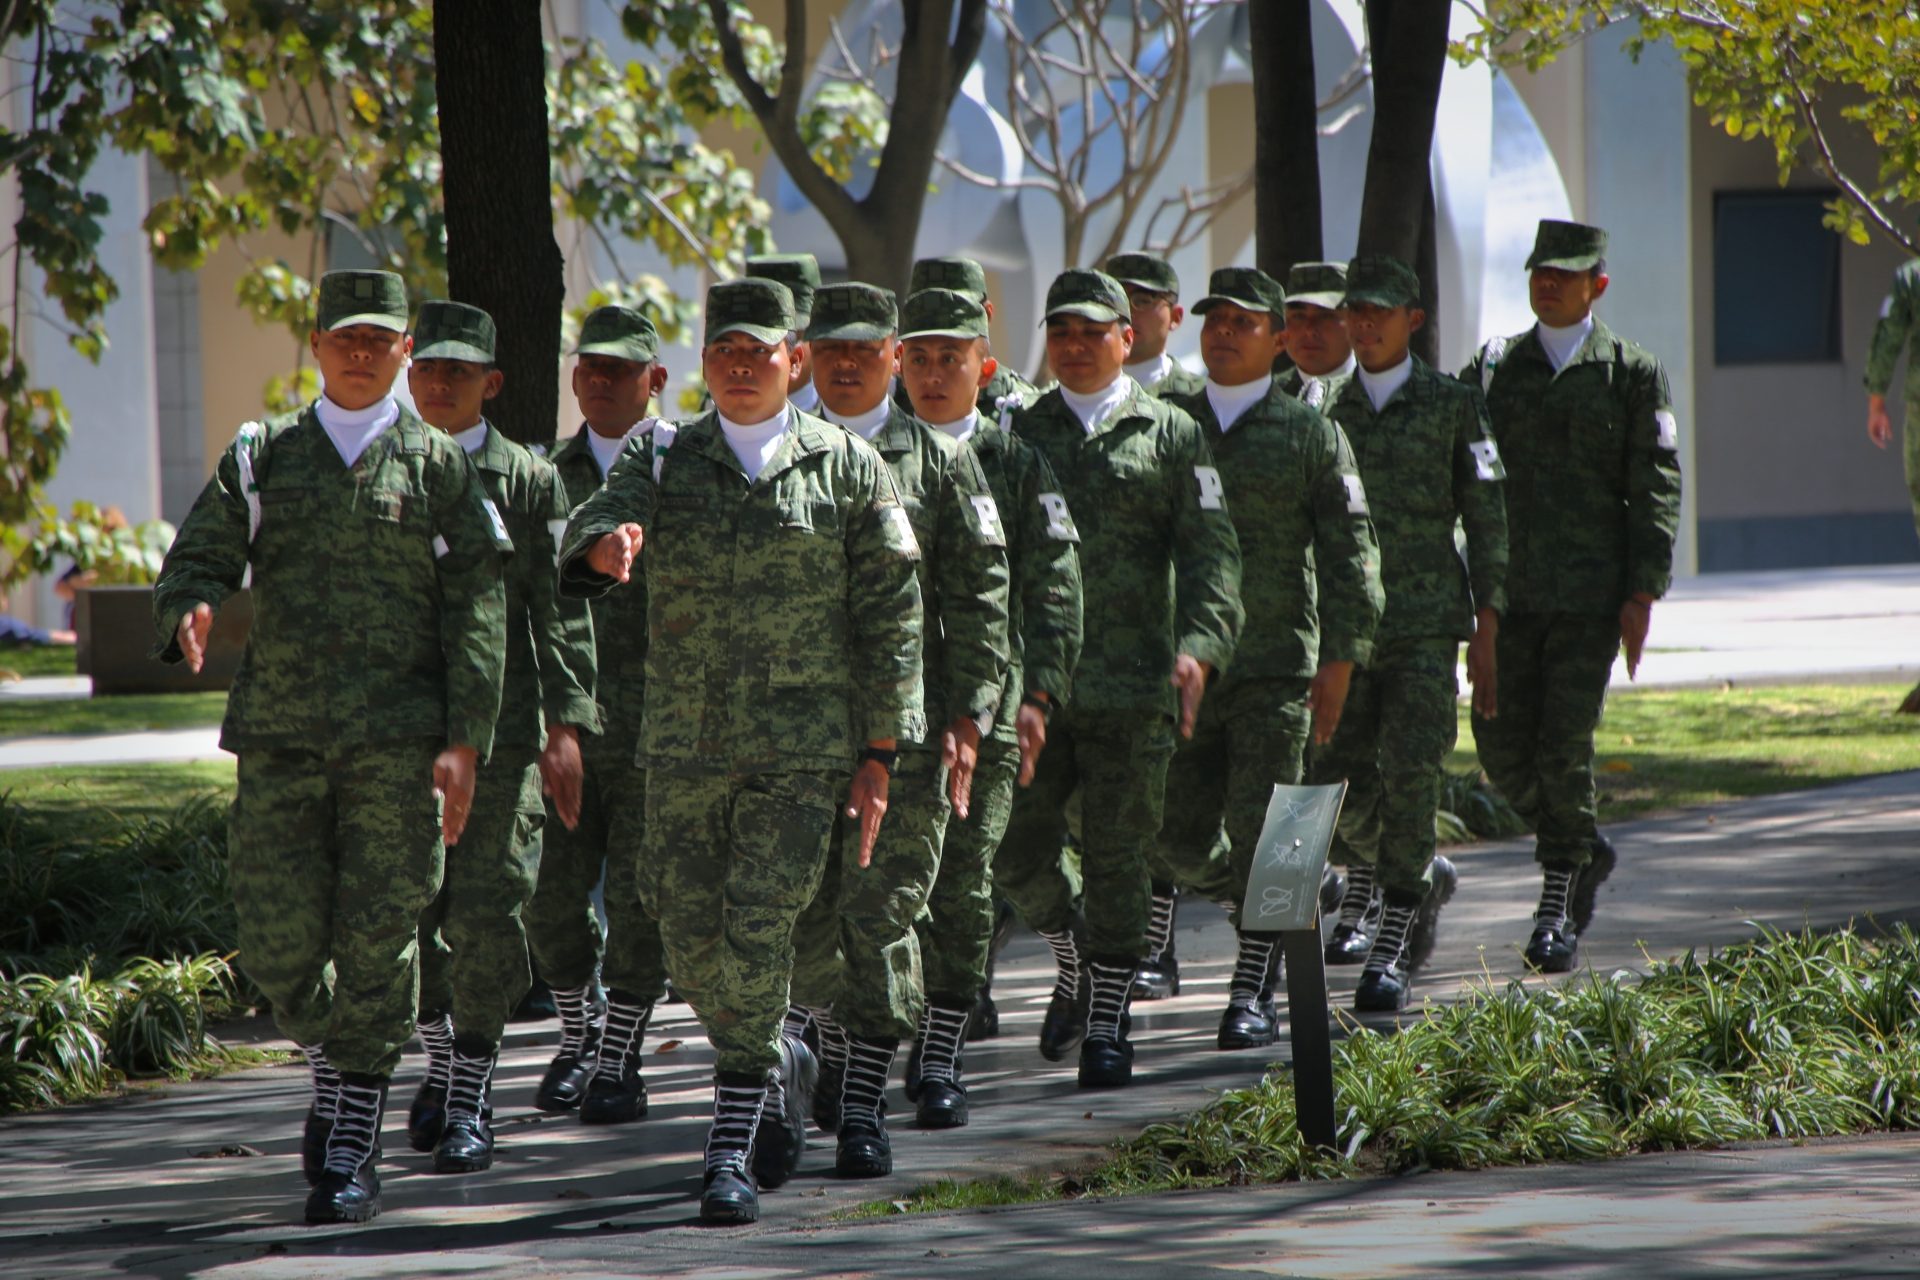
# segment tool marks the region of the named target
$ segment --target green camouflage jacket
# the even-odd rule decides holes
[[[506,563],[507,650],[501,709],[495,732],[495,746],[541,750],[547,724],[563,724],[597,733],[600,723],[593,696],[596,666],[593,624],[583,601],[561,599],[553,567],[570,505],[554,466],[506,437],[489,422],[485,442],[470,456],[518,554]]]
[[[1364,485],[1381,553],[1386,607],[1376,634],[1376,649],[1393,639],[1415,637],[1471,637],[1475,609],[1505,610],[1506,530],[1501,481],[1504,474],[1479,391],[1438,372],[1414,356],[1410,377],[1377,414],[1359,376],[1347,382],[1328,413],[1347,434]],[[1464,526],[1467,558],[1464,564],[1455,537],[1456,522]]]
[[[198,601],[219,608],[252,568],[253,625],[222,723],[221,745],[229,751],[310,746],[331,752],[370,742],[425,737],[490,753],[501,699],[507,633],[502,557],[514,550],[473,466],[460,446],[401,407],[400,418],[348,468],[311,407],[242,428],[180,527],[154,588],[155,658],[181,661],[176,632],[180,618]]]
[[[923,630],[923,699],[930,733],[937,737],[947,724],[962,718],[979,720],[984,733],[992,730],[1009,664],[1009,572],[1005,533],[995,499],[976,459],[952,438],[929,427],[893,405],[887,423],[871,442],[888,464],[900,502],[906,509],[919,547],[918,578],[926,621]]]
[[[1920,403],[1920,257],[1908,261],[1898,268],[1871,339],[1865,382],[1869,393],[1885,396],[1892,384],[1894,371],[1903,347],[1907,348],[1906,400],[1911,414]]]
[[[984,420],[997,423],[1002,411],[1002,400],[1006,399],[1014,411],[1025,407],[1041,396],[1040,390],[1005,364],[1001,363],[987,385],[979,391],[975,405]],[[896,380],[893,398],[895,405],[905,412],[912,413],[913,407],[903,380]]]
[[[1077,547],[1079,538],[1060,487],[1045,459],[1025,440],[999,428],[985,416],[963,448],[976,458],[998,506],[1004,528],[1012,583],[1009,601],[1009,624],[1013,650],[994,732],[1003,742],[1017,742],[1015,719],[1018,706],[1026,692],[1044,690],[1056,704],[1068,704],[1082,641],[1082,587]]]
[[[1460,379],[1483,390],[1506,473],[1504,486],[1509,560],[1505,582],[1508,611],[1523,613],[1560,611],[1614,614],[1632,593],[1661,597],[1669,587],[1681,499],[1677,430],[1663,368],[1650,353],[1612,333],[1596,319],[1593,331],[1557,374],[1533,330],[1487,343]]]
[[[1345,435],[1326,418],[1301,404],[1277,385],[1223,433],[1206,393],[1168,401],[1192,415],[1202,428],[1221,475],[1240,548],[1246,622],[1225,683],[1257,679],[1312,677],[1321,662],[1350,661],[1364,666],[1372,660],[1373,635],[1383,608],[1380,555],[1364,491]]]
[[[791,409],[797,418],[757,481],[749,485],[712,412],[685,425],[657,461],[646,441],[630,441],[603,488],[573,513],[561,549],[562,592],[591,597],[615,584],[586,565],[591,543],[626,521],[638,522],[647,532],[641,564],[648,593],[647,693],[637,763],[676,772],[800,770],[844,775],[863,742],[887,739],[919,742],[928,734],[921,698],[922,618],[915,537],[884,462],[874,450],[837,426]]]
[[[1014,431],[1037,448],[1055,472],[1080,537],[1085,623],[1082,655],[1074,677],[1073,705],[1084,709],[1177,712],[1177,694],[1169,683],[1176,654],[1183,653],[1224,671],[1245,617],[1239,594],[1241,561],[1220,478],[1199,428],[1187,414],[1155,399],[1130,381],[1129,397],[1089,434],[1056,388],[1013,417]]]
[[[1167,400],[1203,394],[1207,381],[1206,374],[1190,371],[1178,359],[1171,359],[1169,370],[1166,376],[1149,388],[1142,384],[1143,390],[1158,399]]]

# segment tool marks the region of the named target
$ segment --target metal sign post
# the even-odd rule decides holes
[[[1257,846],[1242,908],[1242,928],[1251,932],[1278,932],[1284,958],[1298,1125],[1304,1140],[1313,1146],[1331,1149],[1336,1145],[1329,1006],[1319,919],[1319,888],[1346,788],[1345,782],[1323,786],[1276,785]]]

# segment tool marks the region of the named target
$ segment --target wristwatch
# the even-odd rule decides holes
[[[1050,722],[1056,704],[1049,698],[1040,697],[1036,693],[1030,692],[1022,696],[1022,705],[1033,706],[1041,711],[1044,719]]]
[[[862,764],[868,761],[879,762],[891,777],[894,772],[898,756],[898,750],[865,746],[858,754],[857,761]]]

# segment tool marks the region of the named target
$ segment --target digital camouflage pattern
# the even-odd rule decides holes
[[[795,330],[804,329],[809,322],[814,294],[821,287],[821,277],[817,260],[811,253],[752,255],[745,260],[745,275],[779,282],[787,288],[791,297],[795,319],[789,328]]]
[[[1344,388],[1355,377],[1351,368],[1319,377],[1307,376],[1298,366],[1291,366],[1275,376],[1275,386],[1307,407],[1322,413],[1328,413]]]
[[[1149,386],[1143,384],[1143,389],[1157,398],[1170,401],[1204,394],[1207,381],[1206,375],[1188,369],[1177,360],[1168,357],[1166,374]]]
[[[1019,750],[1011,732],[1003,737],[997,725],[995,735],[980,744],[967,817],[948,816],[938,872],[924,910],[914,923],[919,946],[924,993],[931,1000],[951,1007],[969,1005],[986,983],[991,941],[996,919],[992,865],[1010,819],[1019,766]],[[1013,706],[1008,704],[1004,721],[1009,727],[1013,724]]]
[[[316,328],[325,332],[364,323],[402,333],[407,329],[409,306],[405,283],[397,273],[379,270],[341,270],[324,273],[316,291]]]
[[[1893,384],[1894,373],[1904,347],[1908,356],[1904,393],[1907,417],[1903,435],[1905,472],[1916,523],[1920,525],[1920,430],[1915,429],[1913,418],[1920,401],[1920,258],[1911,259],[1897,269],[1870,341],[1865,383],[1868,393],[1885,396]]]

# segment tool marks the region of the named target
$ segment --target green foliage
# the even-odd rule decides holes
[[[1772,146],[1783,186],[1793,171],[1810,166],[1825,174],[1841,191],[1829,205],[1827,225],[1864,245],[1874,229],[1919,254],[1920,240],[1901,208],[1920,203],[1920,10],[1902,0],[1546,0],[1488,0],[1479,29],[1454,49],[1462,62],[1480,58],[1537,69],[1596,28],[1627,20],[1639,23],[1625,47],[1635,58],[1651,42],[1671,44],[1687,68],[1694,99],[1732,137],[1763,140]],[[1873,174],[1852,174],[1840,168],[1831,139],[1839,126],[1861,130],[1879,151]]]
[[[1448,772],[1442,781],[1441,796],[1435,820],[1436,838],[1441,843],[1462,843],[1474,840],[1504,839],[1523,834],[1527,829],[1525,822],[1478,768]]]
[[[158,519],[131,526],[117,508],[102,508],[90,502],[76,501],[64,519],[48,508],[35,524],[12,525],[0,531],[0,552],[25,574],[48,574],[67,561],[80,571],[93,575],[91,582],[98,585],[150,583],[156,579],[175,532],[173,525]]]

